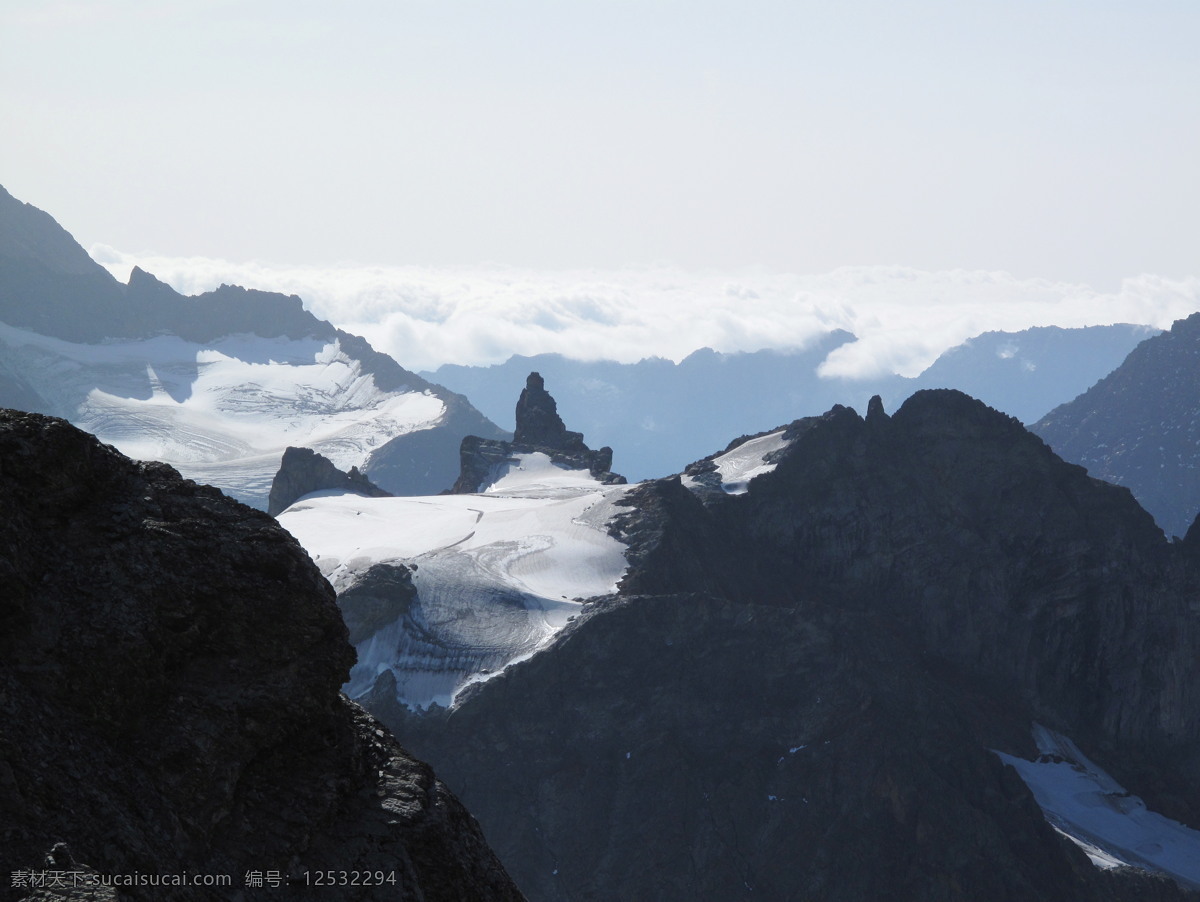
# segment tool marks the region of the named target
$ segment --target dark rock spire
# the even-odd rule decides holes
[[[516,406],[516,426],[514,437],[514,444],[525,444],[568,451],[586,450],[581,433],[568,431],[557,411],[556,401],[545,389],[543,377],[537,372],[531,372],[527,378],[526,386],[522,391]]]
[[[546,391],[543,377],[536,371],[530,373],[516,405],[516,427],[513,442],[490,440],[474,436],[465,436],[460,447],[460,477],[449,491],[453,494],[469,493],[479,491],[495,468],[518,453],[539,452],[547,454],[557,465],[570,469],[587,470],[602,483],[625,483],[625,478],[611,472],[612,449],[608,446],[593,451],[584,442],[582,433],[568,431],[558,413],[555,399]]]
[[[874,395],[869,399],[866,419],[866,423],[870,426],[875,426],[888,419],[880,395]]]

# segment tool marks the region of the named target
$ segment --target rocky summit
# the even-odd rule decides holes
[[[355,659],[332,590],[297,543],[269,517],[186,479],[164,464],[133,462],[60,419],[0,410],[0,774],[0,899],[210,900],[290,898],[442,900],[521,899],[473,819],[426,765],[410,756],[375,720],[338,693]]]
[[[531,372],[516,405],[516,426],[513,442],[470,436],[465,437],[460,447],[460,476],[450,491],[455,494],[475,493],[484,489],[494,471],[518,454],[545,453],[556,466],[570,470],[586,470],[603,484],[622,484],[626,482],[624,477],[611,472],[613,450],[608,446],[593,451],[585,444],[581,433],[569,431],[558,414],[556,401],[545,388],[544,380],[538,372]]]
[[[556,401],[545,389],[544,380],[538,372],[531,372],[519,397],[516,408],[516,428],[513,442],[567,451],[580,451],[586,449],[582,434],[568,431],[558,414]]]
[[[1200,613],[1200,556],[1191,540],[1169,544],[1127,490],[1104,483],[1062,460],[1020,423],[956,391],[924,391],[890,415],[874,400],[865,419],[847,407],[740,440],[674,477],[633,487],[610,528],[628,547],[629,567],[615,596],[594,600],[538,654],[459,694],[453,709],[419,715],[383,702],[376,709],[455,786],[495,840],[498,853],[530,899],[1125,900],[1200,899]]]

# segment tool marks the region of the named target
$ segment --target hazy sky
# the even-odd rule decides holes
[[[1200,4],[1193,0],[1005,0],[1001,2],[610,0],[353,0],[345,3],[257,0],[4,0],[0,7],[0,180],[14,195],[51,212],[85,247],[100,243],[131,253],[314,265],[351,261],[382,266],[512,265],[532,270],[669,264],[690,272],[762,267],[773,273],[821,274],[841,266],[898,265],[932,271],[985,269],[1118,291],[1121,278],[1147,273],[1174,279],[1200,274]]]

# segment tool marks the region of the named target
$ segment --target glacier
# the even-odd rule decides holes
[[[239,333],[198,344],[173,335],[90,344],[70,342],[0,323],[1,366],[35,384],[54,412],[133,458],[167,461],[188,478],[215,485],[245,503],[264,509],[272,480],[287,445],[306,446],[318,451],[343,469],[362,465],[371,452],[394,437],[436,426],[447,410],[444,401],[427,390],[382,390],[360,360],[345,351],[339,339],[273,337]]]
[[[607,529],[630,485],[603,485],[586,471],[561,468],[542,452],[519,453],[494,467],[480,493],[418,497],[372,498],[321,491],[302,497],[277,517],[280,523],[302,544],[340,595],[357,584],[374,565],[396,563],[411,567],[415,601],[399,616],[356,643],[358,660],[344,689],[354,699],[369,693],[386,672],[394,677],[397,700],[415,709],[450,704],[462,688],[538,651],[580,611],[585,600],[613,593],[626,570],[625,547]]]

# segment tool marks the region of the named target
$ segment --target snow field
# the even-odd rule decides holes
[[[778,464],[765,461],[768,456],[786,447],[789,443],[784,437],[784,429],[748,440],[732,450],[714,458],[722,489],[728,494],[743,494],[748,491],[750,481],[760,475],[773,471]],[[696,489],[700,484],[695,478],[684,475],[681,480],[688,488]]]
[[[1033,733],[1040,754],[1038,761],[1029,761],[996,751],[1001,759],[1015,768],[1032,791],[1048,822],[1059,832],[1080,846],[1097,867],[1111,868],[1126,865],[1167,874],[1192,889],[1200,888],[1200,833],[1149,810],[1140,798],[1130,795],[1113,778],[1085,756],[1069,738],[1036,724]]]
[[[8,365],[44,393],[56,413],[134,458],[169,462],[187,477],[214,484],[241,500],[263,507],[284,450],[289,445],[311,447],[343,469],[362,464],[372,450],[397,435],[433,427],[444,412],[444,403],[427,392],[382,392],[358,361],[345,355],[337,342],[235,335],[202,346],[174,336],[92,345],[67,342],[0,324],[0,341]]]
[[[607,534],[607,524],[615,513],[614,504],[630,487],[601,485],[584,472],[562,470],[539,454],[524,455],[499,468],[494,481],[483,494],[371,499],[325,492],[305,496],[279,515],[279,520],[304,546],[339,592],[351,587],[375,563],[397,562],[417,566],[413,578],[418,600],[407,616],[381,629],[357,645],[359,659],[346,690],[352,698],[371,690],[382,671],[389,670],[396,676],[398,699],[413,707],[451,703],[458,689],[540,649],[578,610],[583,599],[613,592],[625,570],[624,546]]]

